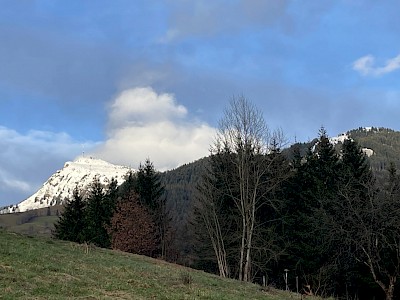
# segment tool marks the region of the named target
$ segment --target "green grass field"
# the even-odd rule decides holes
[[[61,241],[40,237],[31,237],[4,231],[0,231],[0,299],[7,299],[261,299],[266,300],[301,299],[300,295],[271,289],[264,292],[260,286],[228,279],[223,279],[214,275],[158,260],[142,256]]]

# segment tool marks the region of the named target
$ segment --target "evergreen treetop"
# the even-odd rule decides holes
[[[164,193],[165,189],[161,182],[160,175],[156,171],[152,162],[147,158],[144,165],[140,164],[139,169],[137,173],[136,190],[139,195],[139,199],[142,205],[146,206],[153,214],[158,208],[160,199]]]

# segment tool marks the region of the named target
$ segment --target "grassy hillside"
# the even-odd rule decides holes
[[[20,213],[4,214],[0,214],[0,227],[9,231],[30,235],[35,235],[51,237],[54,227],[54,223],[59,219],[58,215],[62,213],[63,207],[59,205],[47,208],[43,208],[35,210]]]
[[[97,248],[39,237],[28,237],[17,234],[0,231],[0,299],[145,299],[277,299],[300,299],[300,295],[271,289],[267,291],[256,285],[225,279],[199,271],[141,256]]]

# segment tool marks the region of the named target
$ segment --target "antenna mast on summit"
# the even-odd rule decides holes
[[[84,144],[82,144],[82,156],[83,158],[85,154],[84,149]]]

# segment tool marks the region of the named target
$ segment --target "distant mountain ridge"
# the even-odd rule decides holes
[[[369,157],[372,170],[376,172],[382,171],[387,169],[390,163],[394,163],[400,170],[400,132],[392,129],[381,127],[362,127],[348,131],[348,135],[356,141],[363,148],[373,149],[374,153]]]
[[[348,138],[355,140],[359,145],[367,156],[368,156],[371,168],[379,178],[382,172],[387,169],[390,163],[394,163],[400,170],[400,131],[395,131],[395,130],[383,127],[358,127],[360,128],[350,130],[333,137],[330,137],[330,141],[335,147],[339,151],[344,140]],[[294,146],[298,147],[303,155],[305,154],[308,148],[313,148],[319,139],[316,138],[311,141],[304,143],[297,143],[283,150],[286,156],[290,159],[292,158],[292,151]]]
[[[21,212],[55,205],[62,204],[68,199],[72,198],[75,187],[83,191],[87,189],[88,185],[93,182],[94,178],[98,177],[101,183],[107,185],[112,178],[116,179],[119,185],[125,181],[125,176],[131,168],[123,166],[115,165],[99,159],[82,156],[73,161],[66,162],[63,168],[52,175],[43,185],[38,191],[28,198],[18,204],[6,207],[0,210],[0,214],[16,212]]]
[[[75,186],[84,191],[97,175],[103,184],[107,184],[113,176],[121,184],[130,168],[111,164],[102,160],[89,157],[80,157],[72,162],[66,162],[63,169],[58,171],[49,178],[37,192],[17,205],[12,205],[0,210],[0,213],[20,212],[64,203],[66,199],[71,198]],[[400,170],[400,132],[382,127],[360,127],[330,138],[332,144],[339,149],[341,144],[347,138],[355,139],[369,158],[372,169],[379,177],[392,161]],[[196,185],[199,181],[207,159],[206,157],[193,162],[185,164],[172,170],[161,173],[161,178],[166,187],[166,195],[169,208],[175,211],[183,218],[189,209],[196,191]],[[300,148],[302,154],[306,153],[307,149],[315,145],[317,138],[307,143],[296,143]],[[293,145],[282,151],[291,160]]]

